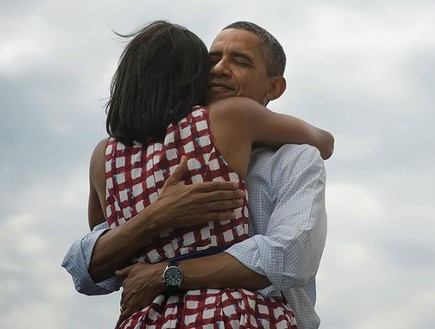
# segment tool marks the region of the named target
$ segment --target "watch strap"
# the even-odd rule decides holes
[[[173,266],[174,266],[178,267],[179,263],[179,261],[175,259],[171,259],[168,261],[168,265],[167,265],[168,267]]]

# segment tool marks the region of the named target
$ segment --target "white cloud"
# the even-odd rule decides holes
[[[324,321],[324,327],[359,328],[408,328],[411,324],[419,328],[430,328],[430,321],[434,319],[433,312],[434,299],[430,293],[435,288],[431,275],[435,269],[435,264],[427,264],[435,251],[432,237],[435,232],[435,228],[431,221],[422,219],[418,215],[433,213],[435,206],[430,206],[419,213],[404,211],[400,204],[407,199],[396,199],[390,204],[383,188],[382,182],[359,182],[333,183],[328,187],[329,232],[327,245],[319,276],[320,293],[319,298],[319,310]]]
[[[0,41],[0,95],[4,120],[0,120],[0,128],[7,138],[0,141],[2,183],[0,190],[2,200],[0,224],[0,327],[12,327],[81,328],[111,327],[116,322],[119,295],[92,298],[77,294],[68,275],[60,266],[61,259],[72,241],[87,231],[86,215],[88,162],[93,148],[104,135],[104,103],[122,46],[111,31],[128,32],[150,21],[161,18],[185,25],[210,44],[213,37],[224,25],[236,20],[253,20],[276,34],[287,51],[289,61],[287,73],[288,89],[285,96],[271,104],[272,109],[291,113],[332,131],[336,137],[336,153],[326,164],[328,171],[327,197],[329,220],[328,240],[319,275],[318,308],[325,328],[343,329],[376,328],[432,328],[435,290],[433,280],[435,265],[430,261],[435,253],[434,194],[435,179],[433,147],[435,114],[433,106],[435,35],[435,6],[432,1],[288,1],[222,1],[218,4],[196,0],[188,2],[131,0],[127,1],[63,2],[46,0],[42,1],[3,1],[0,5],[0,28],[7,32]]]
[[[26,62],[26,60],[36,55],[41,55],[41,50],[38,45],[37,41],[29,38],[27,39],[4,41],[0,45],[0,71],[3,73],[10,73],[25,69],[22,64]]]

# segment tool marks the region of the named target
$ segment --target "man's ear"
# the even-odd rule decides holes
[[[274,100],[280,97],[284,92],[286,88],[286,81],[284,77],[282,76],[275,76],[270,78],[270,87],[266,95],[268,101]]]

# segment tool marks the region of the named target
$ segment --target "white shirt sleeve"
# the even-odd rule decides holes
[[[268,296],[275,296],[280,291],[290,288],[303,287],[316,275],[325,244],[326,234],[325,187],[326,176],[323,162],[316,149],[300,146],[291,148],[282,148],[274,154],[257,155],[256,162],[251,168],[252,172],[251,180],[247,181],[250,210],[250,220],[254,220],[254,232],[252,237],[229,248],[227,252],[255,272],[267,276],[272,285],[258,292]]]
[[[75,241],[69,249],[63,260],[62,265],[71,275],[74,283],[75,289],[79,292],[86,295],[104,295],[119,290],[121,286],[121,282],[118,278],[113,277],[99,283],[95,283],[92,279],[89,273],[89,267],[94,247],[99,237],[109,229],[106,222],[103,223],[98,225],[89,233],[79,240]]]

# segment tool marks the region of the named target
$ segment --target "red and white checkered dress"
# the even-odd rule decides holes
[[[215,146],[211,131],[207,107],[196,106],[190,114],[176,125],[169,126],[163,143],[152,143],[147,146],[138,143],[131,146],[127,146],[110,137],[106,150],[106,195],[108,224],[111,228],[121,225],[157,199],[165,181],[177,166],[182,155],[188,158],[188,172],[183,178],[186,184],[211,181],[236,181],[246,191],[244,183],[235,172],[231,171],[226,162]],[[296,328],[296,321],[292,312],[281,300],[273,298],[265,298],[256,292],[252,292],[244,289],[202,289],[196,290],[180,291],[171,296],[158,295],[150,305],[135,313],[121,324],[120,328],[289,328]],[[244,205],[236,210],[236,218],[232,220],[208,223],[186,228],[180,228],[163,231],[154,239],[132,261],[154,263],[165,261],[171,258],[218,246],[228,246],[248,238],[248,220],[247,199]]]

